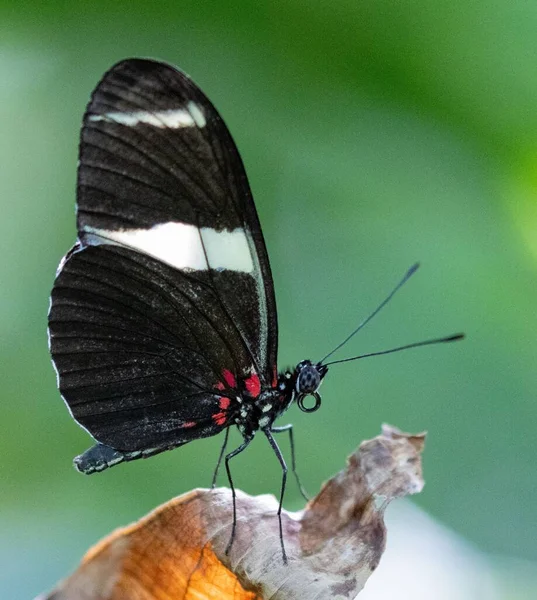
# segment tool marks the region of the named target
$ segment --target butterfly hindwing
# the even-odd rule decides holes
[[[132,250],[112,245],[100,245],[74,250],[59,272],[53,292],[50,316],[51,348],[60,377],[60,390],[67,401],[75,418],[101,442],[122,449],[135,450],[169,442],[171,434],[180,440],[206,428],[207,420],[218,411],[219,395],[214,387],[222,378],[223,368],[237,373],[249,358],[239,337],[216,304],[210,304],[213,291],[186,284],[181,272]],[[211,307],[204,312],[198,310],[201,304]],[[214,433],[222,429],[213,422]]]
[[[121,62],[107,73],[94,92],[85,115],[81,138],[77,198],[79,242],[61,263],[53,290],[49,323],[52,356],[58,373],[60,389],[74,417],[100,442],[124,451],[168,447],[216,433],[226,425],[232,391],[224,373],[232,373],[237,380],[255,371],[264,387],[270,385],[276,360],[277,327],[273,286],[268,259],[259,223],[239,154],[227,129],[211,103],[190,79],[170,66],[153,61],[133,59]]]

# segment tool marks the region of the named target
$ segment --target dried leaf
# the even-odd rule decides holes
[[[383,517],[386,506],[394,498],[416,493],[422,490],[421,455],[426,434],[409,435],[385,424],[380,436],[362,443],[359,449],[349,457],[347,467],[326,483],[316,497],[300,513],[283,512],[284,539],[290,562],[283,564],[279,538],[276,499],[268,495],[253,497],[237,491],[237,534],[229,555],[224,554],[231,530],[231,493],[229,489],[197,490],[176,498],[157,509],[135,524],[116,531],[89,551],[75,573],[59,585],[46,599],[51,600],[197,600],[205,599],[240,600],[348,599],[356,596],[378,564],[385,547],[386,532]]]

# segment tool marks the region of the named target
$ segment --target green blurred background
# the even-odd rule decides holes
[[[0,597],[19,600],[44,591],[73,568],[85,549],[116,526],[130,522],[175,495],[210,482],[221,439],[202,440],[176,451],[84,478],[71,467],[72,457],[90,446],[90,438],[71,419],[57,391],[45,337],[48,297],[58,262],[75,239],[74,212],[78,132],[87,97],[105,70],[125,56],[149,56],[175,63],[192,76],[221,111],[242,153],[257,203],[273,267],[280,320],[280,367],[323,355],[383,298],[409,265],[420,259],[423,267],[403,292],[339,356],[347,356],[462,330],[469,338],[464,342],[333,367],[323,386],[323,409],[311,416],[292,409],[300,471],[311,492],[344,464],[345,457],[363,439],[376,435],[383,420],[410,431],[429,430],[425,461],[426,488],[415,503],[489,555],[537,562],[536,460],[537,402],[537,168],[537,4],[520,0],[367,1],[117,2],[0,2],[0,286],[0,395]],[[267,444],[260,439],[234,463],[236,484],[250,493],[278,492],[280,470]],[[291,509],[301,507],[296,487],[290,484],[285,504]]]

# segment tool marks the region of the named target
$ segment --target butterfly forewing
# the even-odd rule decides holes
[[[96,88],[86,111],[81,137],[77,201],[79,242],[61,263],[53,290],[49,324],[52,356],[58,372],[60,389],[74,416],[98,441],[123,450],[168,447],[220,431],[229,422],[222,415],[222,396],[233,395],[224,372],[240,378],[256,372],[265,388],[271,385],[276,361],[277,327],[273,286],[266,250],[242,162],[228,130],[211,103],[187,76],[167,65],[149,60],[126,60],[111,69]]]

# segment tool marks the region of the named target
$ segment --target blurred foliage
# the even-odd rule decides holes
[[[537,524],[534,493],[537,488],[533,436],[537,426],[536,330],[537,254],[537,4],[521,0],[407,1],[307,0],[218,2],[28,2],[0,2],[0,85],[1,327],[0,552],[10,598],[24,598],[46,588],[71,569],[86,547],[114,527],[131,521],[179,492],[209,484],[221,439],[204,440],[152,459],[124,465],[90,478],[73,471],[70,458],[90,445],[90,438],[72,421],[57,392],[45,340],[48,296],[58,261],[74,241],[74,198],[78,128],[88,95],[106,68],[126,56],[150,56],[173,62],[192,75],[219,108],[240,147],[254,191],[274,270],[279,310],[281,366],[322,356],[374,307],[410,264],[421,259],[424,267],[404,291],[344,352],[349,355],[461,330],[469,334],[466,342],[334,367],[323,386],[323,409],[313,415],[287,413],[296,426],[299,467],[311,490],[342,466],[343,458],[363,439],[376,434],[383,420],[412,431],[429,430],[425,462],[426,489],[416,502],[487,552],[537,560]],[[261,439],[234,464],[236,485],[252,493],[279,490],[279,465]],[[300,507],[298,491],[290,484],[286,505]]]

